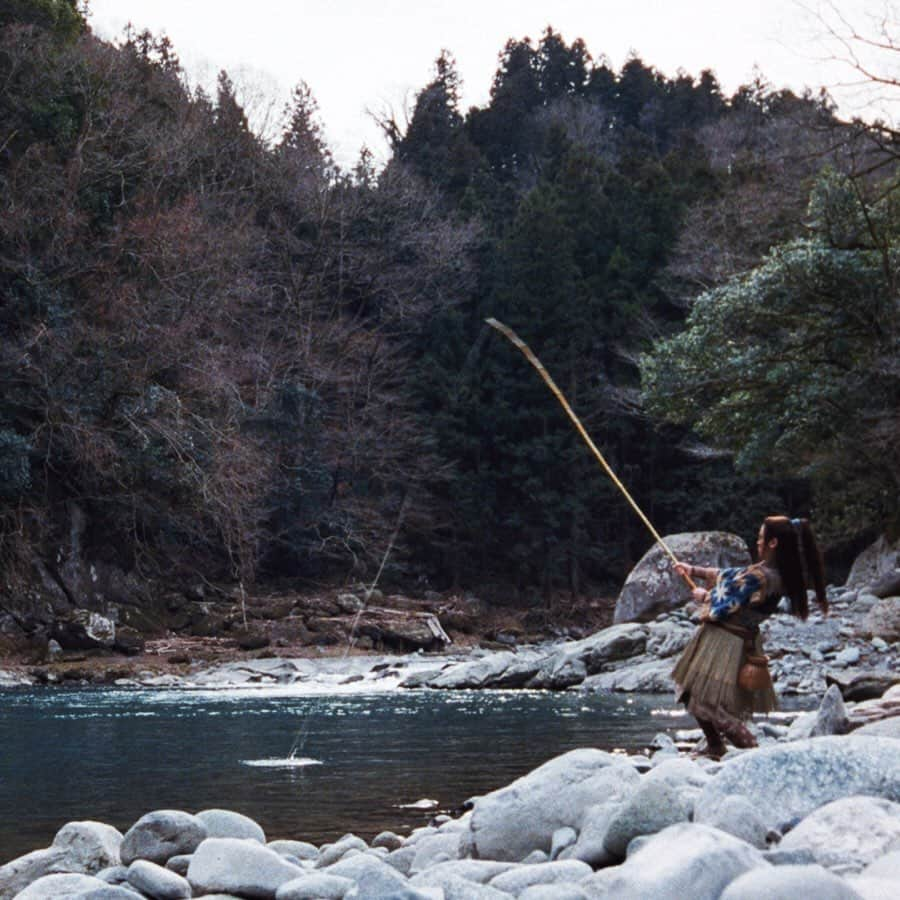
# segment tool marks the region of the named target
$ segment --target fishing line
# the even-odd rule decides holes
[[[360,619],[367,607],[374,591],[381,577],[388,559],[392,551],[400,531],[409,501],[409,492],[407,491],[403,498],[396,523],[376,574],[372,582],[366,591],[361,605],[357,611],[352,622],[345,650],[339,661],[344,662],[355,643],[355,633]],[[310,723],[317,713],[318,707],[315,703],[309,714],[305,717],[292,744],[288,757],[289,761],[295,759],[298,752],[302,751],[308,736]]]
[[[562,393],[543,365],[523,340],[509,327],[493,318],[487,318],[486,323],[502,334],[524,354],[526,358],[537,371],[560,403],[582,437],[607,474],[629,503],[673,563],[679,562],[675,556],[625,487],[594,443]],[[682,577],[693,590],[697,586],[685,572]]]

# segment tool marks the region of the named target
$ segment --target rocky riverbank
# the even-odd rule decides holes
[[[514,897],[524,900],[642,900],[646,897],[701,900],[754,900],[765,895],[882,900],[900,894],[900,727],[900,685],[868,704],[896,710],[893,716],[843,735],[866,702],[845,708],[837,688],[832,686],[819,709],[788,726],[762,729],[759,749],[733,752],[717,763],[683,754],[669,736],[659,735],[654,752],[629,756],[585,748],[561,755],[505,787],[469,801],[456,816],[441,815],[406,837],[387,831],[368,842],[352,834],[320,847],[304,841],[302,833],[270,840],[256,821],[227,810],[184,811],[160,810],[144,815],[124,835],[111,826],[91,821],[67,823],[49,846],[0,866],[0,900],[179,898],[346,898],[350,900],[497,900]]]

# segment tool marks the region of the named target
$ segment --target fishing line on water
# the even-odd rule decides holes
[[[402,501],[395,526],[391,535],[375,576],[365,593],[363,600],[353,619],[341,661],[345,661],[356,640],[355,633],[362,615],[368,606],[372,595],[382,575],[388,559],[392,551],[400,531],[409,501],[409,493],[406,492]],[[287,759],[294,760],[298,752],[302,752],[308,736],[310,723],[318,712],[318,705],[321,701],[317,700],[310,711],[305,717],[292,744]]]

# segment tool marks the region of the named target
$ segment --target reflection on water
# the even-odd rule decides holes
[[[581,746],[635,749],[644,747],[657,731],[684,728],[691,720],[675,713],[668,698],[528,692],[406,692],[306,697],[289,688],[212,691],[55,688],[4,691],[0,733],[0,864],[50,842],[57,829],[70,820],[89,819],[106,822],[124,830],[147,811],[169,807],[194,811],[214,807],[234,809],[261,822],[269,839],[292,838],[321,843],[351,831],[368,838],[387,827],[401,832],[426,821],[431,813],[398,808],[426,797],[437,799],[442,809],[454,809],[469,797],[500,787],[559,753]]]

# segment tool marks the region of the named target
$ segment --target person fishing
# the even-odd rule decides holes
[[[789,598],[791,613],[804,620],[808,615],[807,589],[811,584],[823,613],[828,613],[822,556],[808,520],[774,516],[764,519],[757,539],[757,563],[747,567],[718,569],[697,567],[678,560],[605,459],[549,373],[524,341],[511,328],[491,317],[485,322],[519,349],[550,389],[593,454],[693,592],[692,597],[703,605],[700,626],[682,654],[673,672],[679,698],[698,721],[706,737],[708,755],[718,758],[726,751],[724,736],[741,749],[756,746],[756,739],[744,723],[756,712],[769,712],[778,706],[759,636],[759,625],[777,610],[782,596]],[[741,686],[741,675],[746,666],[765,676],[750,688]],[[691,576],[704,580],[710,588],[698,588]]]
[[[783,596],[789,599],[791,614],[805,620],[809,612],[807,590],[812,587],[823,614],[828,613],[822,556],[808,520],[771,516],[762,521],[757,540],[757,562],[749,566],[719,569],[700,567],[677,560],[674,568],[683,578],[696,578],[710,586],[693,588],[691,597],[701,605],[701,624],[680,657],[672,673],[677,689],[676,695],[699,724],[707,741],[706,755],[718,759],[726,752],[725,737],[738,748],[756,747],[756,739],[745,723],[756,712],[767,713],[777,708],[777,699],[766,667],[759,684],[750,689],[739,684],[741,669],[750,657],[765,665],[759,631],[760,624],[777,610]]]

